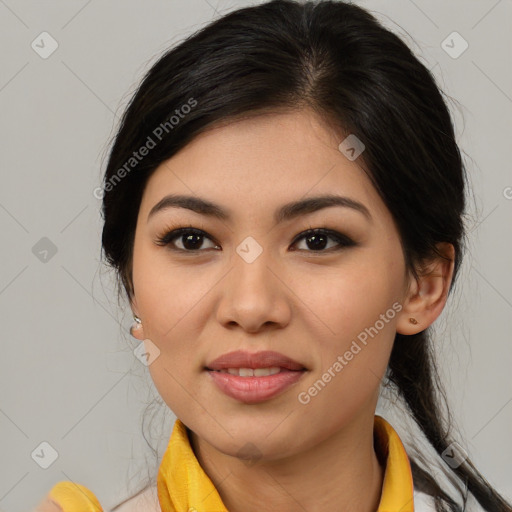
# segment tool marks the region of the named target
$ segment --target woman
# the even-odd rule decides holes
[[[136,320],[133,331],[161,397],[178,418],[159,469],[156,492],[150,487],[115,510],[211,511],[250,512],[258,510],[390,512],[480,510],[507,511],[512,509],[473,466],[461,445],[451,439],[439,400],[441,394],[428,331],[442,311],[460,266],[464,233],[465,175],[449,112],[430,72],[414,56],[407,46],[360,7],[342,2],[301,3],[277,0],[227,14],[168,52],[149,70],[127,109],[115,139],[104,178],[102,242],[107,261],[117,270]],[[435,452],[446,479],[435,477],[434,465],[425,457],[409,458],[393,426],[375,412],[382,385],[396,391]],[[102,511],[94,494],[84,486],[62,482],[55,486],[39,510]]]

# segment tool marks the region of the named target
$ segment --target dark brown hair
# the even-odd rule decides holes
[[[215,124],[258,112],[308,107],[345,133],[355,134],[365,145],[365,151],[359,158],[394,219],[400,234],[407,266],[412,270],[436,254],[436,243],[447,242],[455,247],[455,278],[460,265],[463,246],[466,178],[449,111],[433,76],[400,38],[382,26],[369,12],[353,4],[340,1],[299,2],[288,0],[275,0],[252,7],[236,10],[218,19],[166,52],[148,71],[125,111],[111,150],[104,178],[102,245],[107,262],[117,271],[121,284],[130,298],[133,293],[131,266],[136,220],[145,185],[152,172],[200,133]],[[428,329],[413,336],[396,334],[385,383],[401,397],[409,413],[439,456],[452,444],[448,409],[440,407],[446,400],[438,375]],[[459,499],[449,494],[432,475],[426,462],[420,458],[411,460],[415,487],[435,497],[436,511],[462,511],[466,501],[466,488],[488,512],[510,511],[511,507],[485,479],[468,459],[455,469],[445,465],[445,473],[460,495]],[[143,158],[127,167],[133,152],[148,144],[149,136],[156,144]]]

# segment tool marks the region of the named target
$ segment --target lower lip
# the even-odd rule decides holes
[[[223,393],[235,399],[247,403],[257,403],[268,400],[276,396],[298,381],[306,371],[299,371],[283,370],[279,373],[273,375],[258,377],[242,377],[212,370],[207,370],[215,383]]]

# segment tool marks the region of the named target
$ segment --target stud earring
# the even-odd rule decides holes
[[[418,323],[418,322],[415,318],[411,317],[410,319],[409,317],[409,322],[412,324],[417,325]]]
[[[133,323],[129,330],[131,336],[132,335],[133,337],[133,330],[139,328],[142,324],[141,320],[137,315],[133,315],[133,317],[135,321],[134,325]]]

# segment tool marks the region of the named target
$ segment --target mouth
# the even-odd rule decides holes
[[[272,351],[263,351],[252,353],[245,351],[240,350],[224,354],[207,364],[205,369],[216,371],[226,371],[234,375],[245,376],[266,376],[268,370],[275,374],[282,370],[298,371],[307,370],[304,366],[298,362],[280,353]]]
[[[304,367],[300,370],[291,370],[286,368],[274,366],[274,367],[246,368],[224,368],[216,370],[206,367],[205,369],[208,371],[212,371],[220,373],[226,373],[237,376],[242,377],[264,377],[274,375],[285,372],[298,372],[307,370]]]
[[[228,371],[212,370],[206,370],[215,386],[219,390],[225,395],[239,402],[247,404],[255,404],[269,400],[283,393],[289,388],[300,380],[306,374],[307,370],[292,370],[277,367],[273,368],[262,368],[254,369],[240,368],[228,369]],[[251,373],[261,371],[267,374],[258,376],[254,374],[250,375],[240,376],[248,371]]]
[[[301,379],[308,369],[301,364],[277,352],[266,351],[251,354],[243,351],[238,351],[223,355],[208,364],[204,369],[211,377],[218,389],[228,396],[238,401],[249,404],[254,404],[268,400],[282,393]]]

